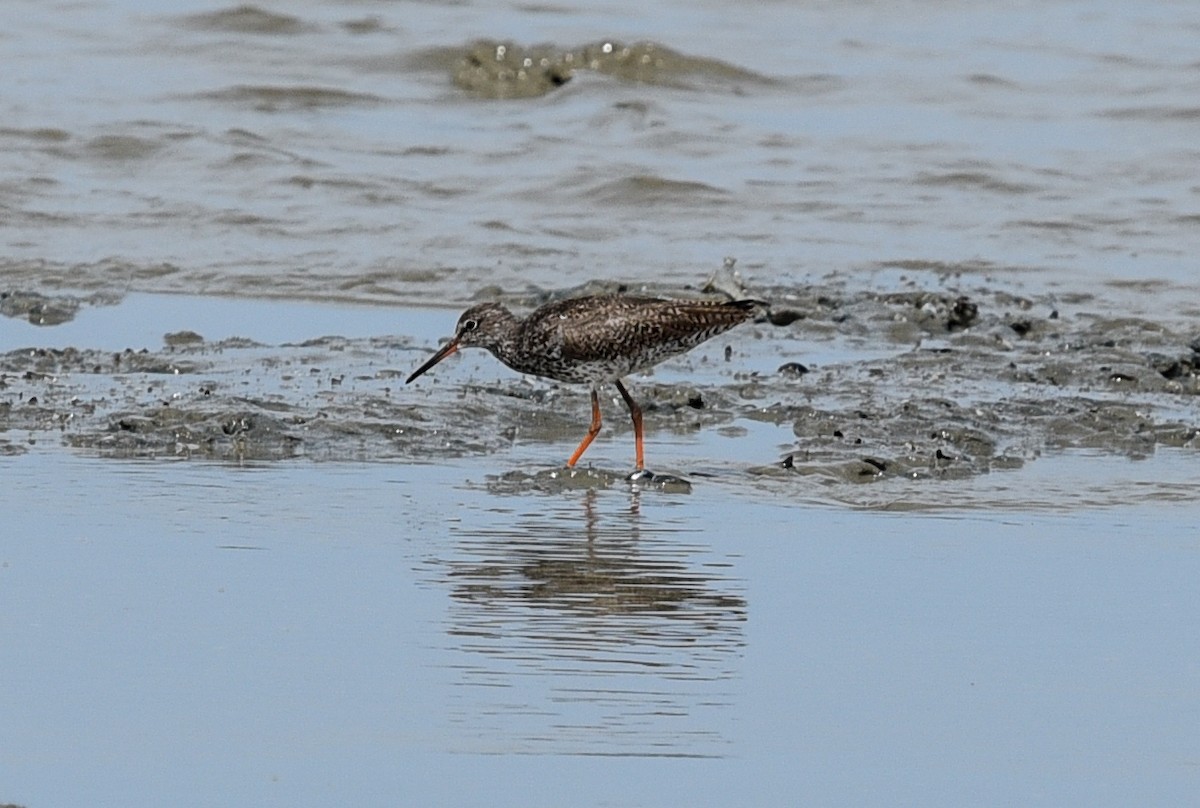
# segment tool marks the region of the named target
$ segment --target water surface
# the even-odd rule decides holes
[[[14,2],[1,38],[6,80],[0,103],[0,552],[0,801],[24,805],[399,804],[558,805],[900,804],[1180,805],[1197,793],[1196,533],[1200,160],[1195,128],[1200,7],[1181,2],[627,4],[90,2]],[[632,434],[617,403],[579,478],[560,473],[588,418],[586,392],[519,378],[477,354],[461,357],[407,388],[402,383],[469,301],[498,298],[526,308],[556,291],[599,287],[694,295],[727,257],[774,314],[632,382],[646,405],[650,465],[691,479],[691,492],[631,487]],[[609,53],[532,94],[464,80],[465,61],[499,47],[556,60]]]

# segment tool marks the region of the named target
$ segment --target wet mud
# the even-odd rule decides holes
[[[1182,323],[1105,309],[1103,295],[1082,292],[1035,299],[994,283],[960,282],[951,275],[913,273],[886,290],[856,288],[852,279],[833,277],[809,286],[744,288],[728,280],[711,285],[732,294],[748,294],[767,302],[756,321],[663,367],[669,370],[633,379],[634,394],[643,403],[647,433],[717,431],[734,437],[737,473],[858,485],[888,478],[952,480],[1019,468],[1047,452],[1077,448],[1138,459],[1164,447],[1200,448],[1200,335]],[[500,456],[518,443],[551,445],[565,456],[580,438],[590,416],[587,390],[487,369],[465,382],[432,376],[408,387],[402,382],[432,346],[409,337],[323,338],[296,344],[265,345],[241,338],[212,342],[192,331],[167,333],[159,350],[111,352],[81,346],[58,349],[27,347],[0,354],[0,454],[18,454],[46,441],[113,458],[207,458],[231,463],[290,459],[436,462],[440,456]],[[498,459],[488,485],[507,491],[629,486],[630,469],[522,469]],[[563,296],[624,289],[620,284],[597,283],[566,291],[533,290],[518,295],[483,289],[477,296],[526,309]],[[632,456],[632,430],[619,403],[607,407],[601,441],[613,441],[603,457]],[[79,300],[47,298],[9,289],[5,316],[29,317],[32,310],[68,312]],[[654,469],[659,476],[634,482],[648,488],[690,490],[698,470]],[[754,424],[774,426],[779,441],[737,443],[736,437]],[[703,289],[636,288],[637,293],[697,296]],[[457,315],[447,312],[447,334]]]
[[[45,326],[61,325],[74,319],[81,307],[87,305],[110,305],[119,302],[120,297],[100,293],[83,297],[67,295],[47,295],[30,291],[16,290],[12,291],[0,291],[0,316],[24,320],[34,325]]]
[[[469,44],[464,50],[450,48],[429,50],[417,57],[415,63],[448,68],[455,85],[473,95],[489,99],[515,99],[541,96],[561,87],[583,71],[609,76],[620,81],[683,88],[726,86],[732,91],[740,84],[771,84],[770,78],[716,59],[685,54],[655,42],[623,43],[605,40],[566,49],[549,45],[525,46],[509,41],[481,40]]]

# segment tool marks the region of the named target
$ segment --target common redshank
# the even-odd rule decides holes
[[[573,468],[602,427],[597,387],[611,381],[629,408],[634,428],[637,472],[645,469],[642,411],[621,380],[625,376],[654,366],[744,322],[751,318],[758,302],[750,300],[726,301],[673,300],[617,295],[601,295],[569,299],[541,306],[522,320],[498,303],[483,303],[466,310],[459,319],[453,337],[405,381],[410,383],[462,347],[483,347],[511,369],[564,382],[591,385],[592,421],[586,435],[567,462]]]

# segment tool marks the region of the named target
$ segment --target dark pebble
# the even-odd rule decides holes
[[[796,321],[805,317],[804,313],[798,310],[792,309],[770,309],[767,313],[768,322],[776,326],[786,326]]]
[[[961,296],[955,302],[950,312],[947,323],[948,330],[953,331],[967,328],[978,319],[978,305],[965,296]]]
[[[790,362],[782,365],[778,368],[777,372],[782,375],[797,378],[810,372],[808,367],[798,362]]]

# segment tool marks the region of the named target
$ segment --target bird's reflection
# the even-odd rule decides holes
[[[556,752],[623,754],[722,755],[722,723],[731,720],[731,689],[739,668],[746,608],[740,582],[728,576],[732,562],[714,556],[700,529],[665,518],[651,520],[642,513],[640,492],[590,488],[565,496],[521,500],[541,507],[520,514],[494,513],[489,527],[464,528],[459,557],[445,561],[453,598],[449,630],[458,659],[464,712],[457,717],[478,729],[492,723],[506,745],[518,744]],[[529,726],[529,734],[513,733],[515,714],[528,726],[533,715],[547,719]]]

